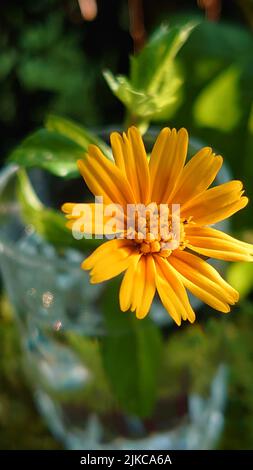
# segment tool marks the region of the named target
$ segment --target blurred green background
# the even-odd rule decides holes
[[[104,68],[110,68],[114,73],[128,73],[128,57],[134,47],[129,32],[127,0],[98,1],[98,14],[94,22],[85,22],[81,16],[76,0],[42,0],[2,1],[0,6],[0,139],[2,165],[8,153],[27,134],[40,126],[49,111],[74,119],[89,128],[122,122],[124,108],[112,95],[101,73]],[[161,117],[157,125],[185,126],[192,135],[196,136],[219,151],[235,177],[244,181],[247,193],[252,200],[253,193],[253,59],[253,0],[194,1],[158,0],[144,3],[145,23],[148,34],[163,21],[173,24],[194,18],[202,21],[178,55],[177,61],[184,83],[178,105]],[[175,352],[183,357],[190,353],[193,359],[201,354],[211,354],[213,341],[222,337],[230,370],[229,398],[226,413],[225,431],[219,445],[220,449],[253,449],[253,295],[253,267],[238,263],[228,270],[229,281],[241,291],[241,301],[230,316],[218,321],[218,314],[208,323],[212,333],[203,338],[199,325],[193,326],[190,335],[184,332],[183,349]],[[18,449],[59,448],[59,444],[50,435],[38,414],[22,373],[18,337],[11,310],[2,292],[0,308],[0,449]],[[252,203],[242,213],[233,218],[233,233],[249,241],[253,240]]]

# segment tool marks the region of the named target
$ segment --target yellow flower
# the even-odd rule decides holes
[[[117,203],[125,208],[128,204],[142,203],[146,206],[152,203],[169,205],[180,204],[180,220],[179,243],[174,245],[173,232],[168,239],[171,243],[168,249],[167,241],[159,234],[154,236],[151,229],[140,234],[133,226],[133,238],[129,239],[125,224],[122,237],[107,241],[96,249],[82,264],[82,268],[91,271],[91,283],[98,283],[108,280],[124,272],[119,295],[121,311],[135,311],[137,318],[141,319],[148,315],[156,290],[159,294],[162,304],[179,326],[182,319],[194,322],[195,315],[189,302],[186,289],[215,309],[225,313],[238,301],[239,295],[204,258],[214,258],[229,261],[252,261],[253,246],[238,240],[212,227],[216,223],[227,218],[247,205],[248,200],[243,194],[242,183],[238,181],[231,181],[209,189],[222,165],[222,157],[215,155],[209,147],[203,148],[186,163],[188,144],[188,135],[186,130],[182,128],[178,132],[174,129],[165,128],[160,132],[148,161],[141,135],[135,127],[131,127],[123,136],[115,132],[111,134],[111,144],[115,163],[108,160],[95,145],[90,146],[84,159],[78,161],[78,167],[87,185],[94,195],[102,196],[105,204]],[[65,203],[62,208],[69,220],[68,225],[71,229],[77,217],[71,212],[76,205],[72,203]],[[92,213],[95,207],[91,203]],[[101,223],[106,223],[105,216]]]

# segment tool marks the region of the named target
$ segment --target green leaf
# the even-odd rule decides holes
[[[106,372],[116,397],[121,406],[126,412],[143,417],[151,415],[155,405],[157,394],[157,386],[159,367],[158,368],[161,352],[161,339],[160,332],[154,323],[148,318],[141,320],[136,319],[132,313],[125,313],[121,312],[115,299],[118,295],[118,291],[116,283],[112,283],[107,289],[103,301],[103,306],[105,317],[107,332],[102,341],[102,355]]]
[[[241,301],[244,298],[249,294],[253,287],[253,266],[251,263],[239,262],[233,264],[229,266],[227,274],[227,279],[230,284],[239,292]]]
[[[245,28],[241,28],[240,24],[224,22],[219,22],[203,21],[203,16],[194,14],[177,14],[170,17],[170,22],[173,24],[183,24],[187,21],[195,22],[199,24],[187,43],[182,52],[182,56],[187,57],[188,66],[197,62],[203,59],[213,60],[213,59],[217,60],[222,64],[228,66],[232,61],[240,59],[249,55],[252,48],[252,35],[251,31]],[[190,73],[189,79],[192,80],[192,74]]]
[[[20,42],[22,49],[38,54],[41,51],[47,50],[51,51],[54,46],[64,37],[65,38],[67,36],[63,33],[63,29],[64,15],[58,10],[54,11],[56,12],[51,11],[51,14],[46,17],[45,21],[36,23],[32,22],[26,24],[26,28],[24,28],[21,35]]]
[[[102,140],[98,138],[92,133],[82,128],[71,121],[55,116],[50,116],[46,122],[46,129],[41,129],[35,132],[23,141],[10,155],[9,160],[16,163],[25,168],[38,167],[42,168],[58,176],[67,178],[71,178],[79,175],[76,163],[78,159],[83,158],[90,144],[97,144],[107,157],[113,159],[109,148]]]
[[[159,28],[151,38],[143,49],[138,55],[131,58],[130,71],[130,78],[121,75],[115,76],[108,70],[104,72],[104,76],[111,90],[126,107],[130,115],[138,118],[137,121],[141,120],[147,121],[153,119],[158,119],[165,113],[170,113],[170,107],[174,105],[178,97],[179,89],[182,83],[182,77],[174,60],[178,52],[189,36],[196,24],[191,23],[180,27],[174,27],[170,29],[166,26]]]
[[[9,160],[16,163],[25,168],[38,167],[45,169],[58,176],[65,177],[72,177],[78,175],[78,171],[76,161],[84,156],[84,149],[73,141],[61,134],[46,129],[42,129],[37,131],[24,140],[10,155]]]
[[[108,159],[112,159],[112,155],[110,147],[101,139],[95,135],[95,134],[70,120],[54,115],[49,115],[45,122],[45,126],[48,130],[57,132],[61,134],[70,139],[80,146],[85,150],[87,150],[89,145],[92,144],[97,145]]]
[[[145,46],[139,54],[131,58],[131,72],[130,76],[132,85],[138,89],[144,89],[149,93],[156,93],[164,87],[169,86],[168,78],[171,73],[170,69],[173,68],[173,61],[180,49],[186,41],[197,24],[192,22],[179,27],[177,26],[170,28],[166,25],[162,25],[151,37]]]
[[[25,223],[33,226],[36,232],[46,240],[54,245],[61,247],[72,247],[85,250],[91,247],[96,247],[98,244],[98,240],[92,239],[83,239],[78,242],[77,240],[73,238],[72,233],[66,226],[66,221],[63,214],[52,209],[44,206],[38,198],[24,169],[20,169],[18,173],[17,195],[21,208],[21,214]]]
[[[17,57],[16,58],[16,53],[14,50],[10,49],[8,51],[3,53],[1,50],[0,70],[0,79],[1,81],[5,79],[12,70],[15,65]]]
[[[115,76],[109,71],[104,71],[104,76],[109,86],[113,92],[133,115],[137,116],[143,119],[150,119],[155,117],[163,111],[163,109],[174,103],[176,99],[175,93],[181,83],[179,79],[171,76],[171,80],[166,95],[160,93],[156,94],[151,94],[144,91],[140,91],[133,87],[126,77],[119,75]]]
[[[235,65],[232,65],[207,85],[200,93],[194,105],[194,114],[195,120],[198,125],[221,130],[225,132],[228,132],[234,129],[240,121],[241,116],[240,95],[240,78],[241,72],[239,67]]]
[[[66,331],[64,334],[68,345],[70,346],[77,355],[87,370],[89,377],[81,394],[81,403],[86,403],[93,411],[101,413],[108,413],[109,410],[115,408],[115,400],[113,397],[104,369],[101,353],[101,349],[99,346],[99,341],[84,335],[78,334],[72,331]]]

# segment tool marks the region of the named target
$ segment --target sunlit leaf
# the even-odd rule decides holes
[[[251,263],[240,262],[234,263],[229,266],[227,274],[227,279],[230,284],[239,292],[241,300],[249,294],[253,287],[253,266]]]
[[[189,36],[196,24],[191,23],[180,27],[174,27],[170,29],[164,25],[155,32],[143,49],[139,54],[131,58],[130,69],[130,78],[120,75],[115,76],[109,71],[104,71],[104,76],[111,90],[126,107],[128,111],[131,115],[143,120],[148,120],[157,119],[170,111],[170,107],[174,105],[178,97],[178,92],[182,83],[182,77],[178,70],[174,60],[178,52]]]
[[[189,23],[182,26],[169,28],[167,25],[163,25],[158,29],[154,33],[139,54],[131,58],[131,68],[130,77],[132,85],[138,89],[142,89],[150,93],[156,93],[164,87],[169,85],[168,79],[171,74],[170,68],[173,68],[173,61],[180,49],[186,41],[192,31],[195,27],[197,23]]]
[[[113,92],[121,101],[133,114],[142,118],[151,118],[162,112],[164,108],[175,102],[176,98],[175,93],[181,82],[177,77],[171,78],[170,87],[170,91],[168,88],[165,97],[161,93],[153,94],[137,90],[131,84],[126,77],[119,75],[115,76],[109,71],[105,71],[104,76],[108,84]],[[169,92],[173,90],[173,93]]]
[[[41,129],[33,133],[20,144],[10,155],[9,160],[16,163],[25,168],[37,167],[45,169],[58,176],[69,178],[80,175],[77,168],[77,160],[84,157],[90,144],[94,144],[98,145],[107,157],[111,159],[111,153],[107,145],[100,139],[90,132],[77,125],[71,121],[55,116],[50,116],[46,122],[47,129]]]
[[[194,116],[197,124],[203,126],[221,130],[227,132],[232,130],[236,127],[240,120],[241,115],[240,98],[240,82],[239,82],[241,73],[239,68],[235,65],[233,65],[220,74],[200,92],[194,106]]]
[[[80,146],[85,150],[87,150],[90,144],[94,144],[98,146],[104,154],[106,156],[110,159],[112,159],[112,154],[110,148],[103,140],[98,137],[92,132],[70,120],[59,116],[53,115],[49,115],[45,123],[46,128],[51,131],[55,131],[61,134],[70,139]]]
[[[10,155],[9,160],[16,163],[25,168],[38,167],[45,169],[58,176],[65,177],[72,177],[78,175],[78,171],[76,163],[77,160],[84,157],[84,149],[72,140],[57,132],[49,131],[46,129],[42,129],[37,131],[24,140]]]

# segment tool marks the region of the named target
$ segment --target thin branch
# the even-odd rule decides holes
[[[128,0],[129,16],[129,21],[130,27],[129,25],[130,34],[133,40],[134,48],[134,52],[136,53],[140,51],[144,45],[146,40],[146,33],[144,24],[144,20],[143,5],[142,0]]]
[[[211,21],[218,21],[220,17],[221,9],[221,4],[222,0],[198,0],[198,4],[200,7],[201,8],[205,10],[207,19]]]

